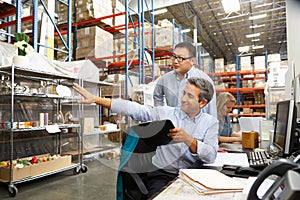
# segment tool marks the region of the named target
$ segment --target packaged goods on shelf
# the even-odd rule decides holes
[[[103,0],[99,1],[95,0],[79,0],[77,1],[76,2],[76,18],[78,22],[88,20],[86,19],[91,19],[98,18],[115,14],[122,12],[125,12],[125,8],[124,5],[117,0],[113,1],[109,0]],[[125,16],[123,15],[119,15],[121,16],[117,16],[101,20],[104,24],[111,26],[115,26],[125,24]],[[66,23],[68,18],[67,17],[67,7],[61,4],[58,4],[59,23]]]
[[[161,27],[168,28],[172,28],[173,27],[173,23],[167,19],[161,19],[163,20],[158,20],[158,21],[157,25]]]
[[[251,56],[242,56],[244,57],[240,57],[240,69],[243,70],[252,70],[251,61]]]
[[[254,111],[252,109],[248,108],[243,108],[243,114],[250,114]]]
[[[281,61],[280,54],[268,54],[268,62],[274,62]]]
[[[158,47],[172,46],[174,42],[176,44],[177,44],[179,40],[180,35],[178,33],[178,28],[174,28],[174,30],[173,31],[172,27],[159,27],[155,28],[155,46]],[[174,37],[174,41],[173,39]]]
[[[96,26],[91,26],[93,27],[88,27],[81,29],[80,28],[77,32],[77,41],[76,58],[79,59],[91,58],[98,57],[96,58],[102,57],[109,56],[113,55],[113,35],[110,33]],[[62,42],[59,38],[56,38],[58,48],[60,49],[64,49],[64,46]],[[67,54],[58,52],[57,55],[57,59],[59,60],[63,60]]]
[[[225,71],[228,72],[232,72],[236,71],[236,64],[227,64],[225,67]]]
[[[212,72],[211,71],[212,66],[211,68],[211,66],[213,61],[212,60],[210,57],[204,57],[203,62],[203,66],[200,67],[203,67],[203,71],[206,73]]]
[[[255,56],[254,59],[254,70],[260,70],[265,69],[266,64],[265,61],[265,56]]]
[[[217,58],[219,59],[215,59],[215,72],[224,72],[224,58]]]
[[[272,61],[274,62],[269,62],[269,68],[268,83],[270,87],[286,86],[285,85],[285,73],[287,72],[288,68],[287,61],[281,62],[283,61]]]

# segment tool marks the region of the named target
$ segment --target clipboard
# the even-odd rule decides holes
[[[172,138],[168,136],[169,130],[175,128],[171,120],[165,119],[167,120],[162,120],[147,122],[141,123],[137,125],[133,126],[131,126],[132,129],[140,138],[145,143],[150,146],[157,146],[166,145],[171,143],[175,143],[175,142]]]

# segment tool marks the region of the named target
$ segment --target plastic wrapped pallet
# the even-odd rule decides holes
[[[110,33],[96,26],[92,26],[94,27],[88,27],[83,29],[79,29],[77,33],[77,42],[76,57],[79,58],[85,58],[94,57],[98,58],[101,57],[109,56],[113,55],[113,35]]]
[[[219,59],[215,59],[215,72],[224,72],[224,58],[217,58]]]
[[[243,56],[245,57],[240,57],[240,69],[243,70],[252,70],[251,61],[251,56]]]
[[[179,39],[178,28],[174,28],[174,30],[173,31],[172,27],[159,27],[155,28],[155,43],[156,47],[162,47],[171,46],[173,45],[173,41],[176,45],[179,41]],[[174,37],[174,41],[173,39]]]
[[[265,61],[265,56],[255,56],[254,59],[254,70],[261,70],[265,69],[266,64]]]

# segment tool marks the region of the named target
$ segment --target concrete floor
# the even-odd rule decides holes
[[[112,200],[116,198],[115,191],[116,186],[117,168],[119,164],[119,158],[114,158],[109,160],[105,158],[100,158],[94,155],[94,158],[84,162],[88,167],[88,171],[85,173],[81,173],[77,175],[74,175],[72,170],[67,171],[28,182],[14,185],[19,189],[17,195],[13,198],[9,197],[6,183],[0,183],[0,199],[3,200],[7,199],[22,200],[61,200],[93,200],[97,199],[102,200]]]

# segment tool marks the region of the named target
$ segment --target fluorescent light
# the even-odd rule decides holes
[[[180,32],[185,33],[192,31],[189,29],[185,29]]]
[[[255,42],[260,41],[260,39],[258,37],[257,39],[253,39],[250,41]]]
[[[239,0],[223,0],[221,1],[224,9],[225,13],[229,13],[239,11],[240,9],[240,5]]]
[[[256,33],[252,34],[246,35],[246,39],[247,38],[257,37],[260,36],[261,33]]]
[[[264,25],[266,24],[257,25],[257,24],[253,26],[251,24],[250,28],[258,28],[266,26]]]
[[[250,20],[254,20],[263,18],[267,17],[267,14],[266,13],[264,14],[254,16],[250,16],[249,19]]]
[[[201,54],[199,55],[205,57],[210,55],[208,54],[210,53],[203,53],[205,54]]]
[[[256,50],[254,49],[259,49],[264,48],[264,45],[258,45],[256,46],[252,46],[252,49]]]
[[[165,8],[157,10],[156,10],[151,14],[156,15],[162,14],[167,12],[169,11]]]
[[[239,52],[248,52],[250,48],[249,46],[241,46],[243,47],[238,47]]]

